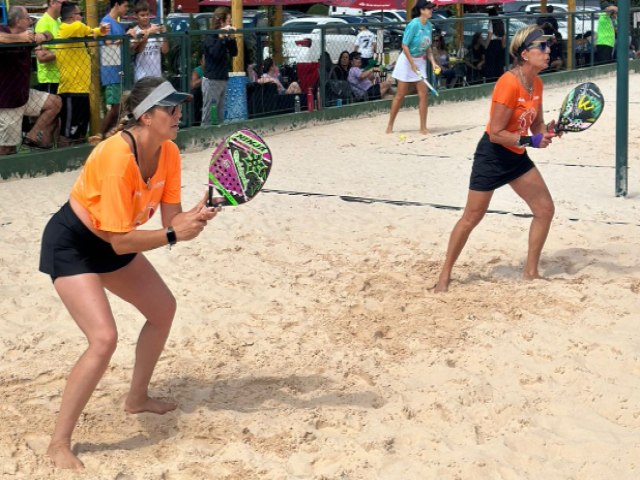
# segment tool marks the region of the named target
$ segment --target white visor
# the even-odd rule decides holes
[[[165,81],[153,90],[132,112],[135,120],[138,120],[142,115],[155,106],[175,106],[192,100],[192,96],[189,94],[176,91],[169,81]]]

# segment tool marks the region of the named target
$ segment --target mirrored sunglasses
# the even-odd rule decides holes
[[[541,41],[543,42],[539,42],[533,43],[526,47],[527,50],[535,49],[539,49],[540,51],[545,52],[549,46],[547,41]]]

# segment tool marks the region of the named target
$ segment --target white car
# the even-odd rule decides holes
[[[337,63],[340,53],[345,50],[351,52],[355,43],[355,31],[346,20],[335,17],[303,17],[289,20],[283,23],[283,53],[288,63],[304,63],[319,62],[321,54],[321,30],[320,26],[330,26],[325,31],[325,49],[331,57],[333,63]]]
[[[384,22],[400,22],[404,23],[407,22],[406,15],[406,10],[390,9],[388,10],[369,10],[364,12],[364,15],[376,17],[378,19]]]
[[[574,16],[575,20],[574,27],[574,35],[585,33],[589,31],[594,31],[597,27],[598,16],[600,9],[593,7],[577,8]],[[553,6],[553,13],[546,15],[553,16],[558,22],[558,31],[566,41],[568,33],[568,24],[569,18],[567,14],[569,10],[567,5],[554,3],[548,3],[546,7]],[[541,6],[536,4],[531,4],[521,8],[521,11],[530,14],[541,15]]]

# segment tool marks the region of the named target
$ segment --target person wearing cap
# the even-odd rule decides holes
[[[43,233],[39,270],[50,275],[57,292],[72,317],[87,338],[88,346],[69,374],[53,434],[47,452],[58,468],[82,470],[83,464],[71,449],[71,437],[79,417],[106,369],[117,344],[116,323],[106,294],[107,290],[133,305],[147,319],[138,338],[131,386],[124,404],[125,411],[131,414],[145,412],[163,414],[176,408],[174,403],[151,398],[148,393],[148,385],[169,333],[176,308],[176,300],[143,252],[194,239],[220,209],[205,207],[206,196],[190,210],[182,211],[180,156],[178,148],[174,143],[181,115],[181,104],[190,99],[190,95],[176,91],[169,82],[157,77],[146,77],[136,82],[123,106],[127,121],[125,129],[97,145],[89,156],[71,191],[69,201],[50,219]],[[159,209],[163,228],[140,229]]]
[[[435,3],[424,0],[417,0],[412,12],[413,19],[408,24],[405,30],[402,41],[402,51],[396,62],[392,75],[397,81],[397,91],[391,105],[391,110],[386,133],[392,133],[395,120],[411,84],[415,84],[419,98],[420,133],[428,134],[427,128],[428,88],[421,78],[426,78],[426,61],[429,60],[435,70],[439,69],[431,49],[433,27],[429,20],[432,16]]]
[[[513,58],[513,68],[499,77],[493,92],[489,121],[475,151],[466,205],[462,217],[456,224],[450,236],[445,260],[435,288],[435,292],[444,292],[448,290],[453,267],[473,229],[478,225],[486,213],[495,190],[507,184],[527,203],[533,215],[529,236],[528,254],[523,274],[524,279],[531,280],[541,278],[539,271],[540,255],[548,234],[554,213],[554,204],[548,189],[540,173],[529,157],[525,147],[547,148],[555,136],[555,121],[545,124],[543,116],[543,84],[538,74],[549,66],[548,36],[536,25],[530,25],[518,31],[511,40],[510,53]]]
[[[602,5],[602,12],[598,15],[596,42],[595,60],[597,64],[611,63],[614,59],[614,54],[617,32],[617,7],[605,1]]]

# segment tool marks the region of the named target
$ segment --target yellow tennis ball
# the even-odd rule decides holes
[[[400,138],[401,141],[405,141],[406,139],[406,135],[404,134],[400,134],[399,138]]]
[[[441,72],[441,68],[439,67],[435,67],[434,69],[434,73],[437,75],[439,75]]]

